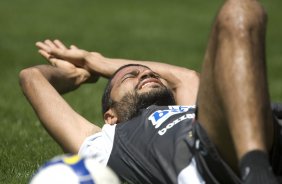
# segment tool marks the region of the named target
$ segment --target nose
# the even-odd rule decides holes
[[[156,78],[155,74],[150,70],[145,70],[145,71],[141,73],[140,81],[141,79],[141,81],[148,78]]]

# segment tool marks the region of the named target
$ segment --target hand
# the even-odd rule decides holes
[[[69,71],[69,73],[75,74],[73,73],[75,73],[80,75],[81,81],[83,78],[83,81],[88,82],[96,82],[100,76],[95,72],[87,70],[87,66],[86,64],[85,57],[90,54],[90,52],[80,49],[73,45],[70,46],[70,48],[67,48],[61,41],[57,40],[52,41],[50,40],[46,40],[43,42],[37,42],[36,45],[39,49],[39,53],[52,65],[56,67],[63,68]]]

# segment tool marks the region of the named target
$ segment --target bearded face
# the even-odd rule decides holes
[[[135,91],[127,93],[118,101],[114,101],[112,107],[112,108],[116,114],[118,119],[118,122],[124,122],[129,120],[138,115],[141,110],[142,109],[146,108],[152,105],[157,105],[161,106],[170,105],[175,105],[176,103],[172,93],[167,87],[164,86],[159,88],[155,88],[149,91],[141,93],[140,94]]]
[[[108,89],[103,97],[104,101],[103,103],[104,105],[104,116],[105,120],[111,124],[116,123],[127,121],[131,119],[137,115],[141,110],[150,106],[151,105],[160,105],[158,106],[175,105],[176,103],[172,91],[167,87],[168,85],[166,81],[157,73],[153,71],[149,68],[143,65],[130,64],[118,70],[108,84]]]

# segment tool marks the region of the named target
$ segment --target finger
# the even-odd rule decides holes
[[[60,43],[56,41],[56,45],[54,40],[54,42],[53,42],[49,40],[45,40],[42,44],[42,42],[37,42],[36,45],[40,50],[43,50],[49,54],[56,57],[63,58],[65,57],[67,49],[63,48],[65,47],[62,43],[60,46]]]
[[[59,59],[55,58],[51,58],[50,57],[49,62],[52,66],[59,67],[57,66],[61,64],[60,63]]]
[[[54,48],[50,50],[49,54],[58,58],[63,59],[67,59],[69,57],[69,53],[68,50],[64,49],[56,48]]]
[[[55,41],[54,39],[54,43],[58,48],[63,49],[67,49],[67,48],[61,41],[56,39]]]
[[[50,60],[49,60],[51,65],[56,67],[59,68],[63,68],[68,70],[69,71],[74,70],[72,69],[76,69],[76,67],[72,64],[66,61],[60,59],[54,58],[50,58]]]
[[[51,49],[55,49],[58,47],[50,40],[48,39],[43,42],[51,48]]]
[[[38,46],[36,47],[40,49],[38,50],[43,50],[47,52],[50,52],[51,50],[49,46],[42,42],[36,42],[36,44],[34,45]]]
[[[71,44],[70,49],[77,49],[79,48],[74,45],[72,45]]]
[[[79,68],[76,68],[76,72],[81,74],[79,75],[81,76],[80,79],[79,83],[82,83],[88,80],[90,80],[88,79],[92,76],[91,75],[87,70]]]
[[[38,50],[39,54],[41,55],[48,60],[49,59],[51,55],[47,52],[44,50],[40,50],[42,49]]]

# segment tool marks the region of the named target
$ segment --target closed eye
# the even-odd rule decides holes
[[[153,75],[153,77],[157,78],[161,78],[161,76],[157,73],[154,72]]]
[[[137,75],[138,77],[139,71],[132,71],[132,72],[125,74],[122,79],[121,83],[128,79],[133,78],[135,78]]]

